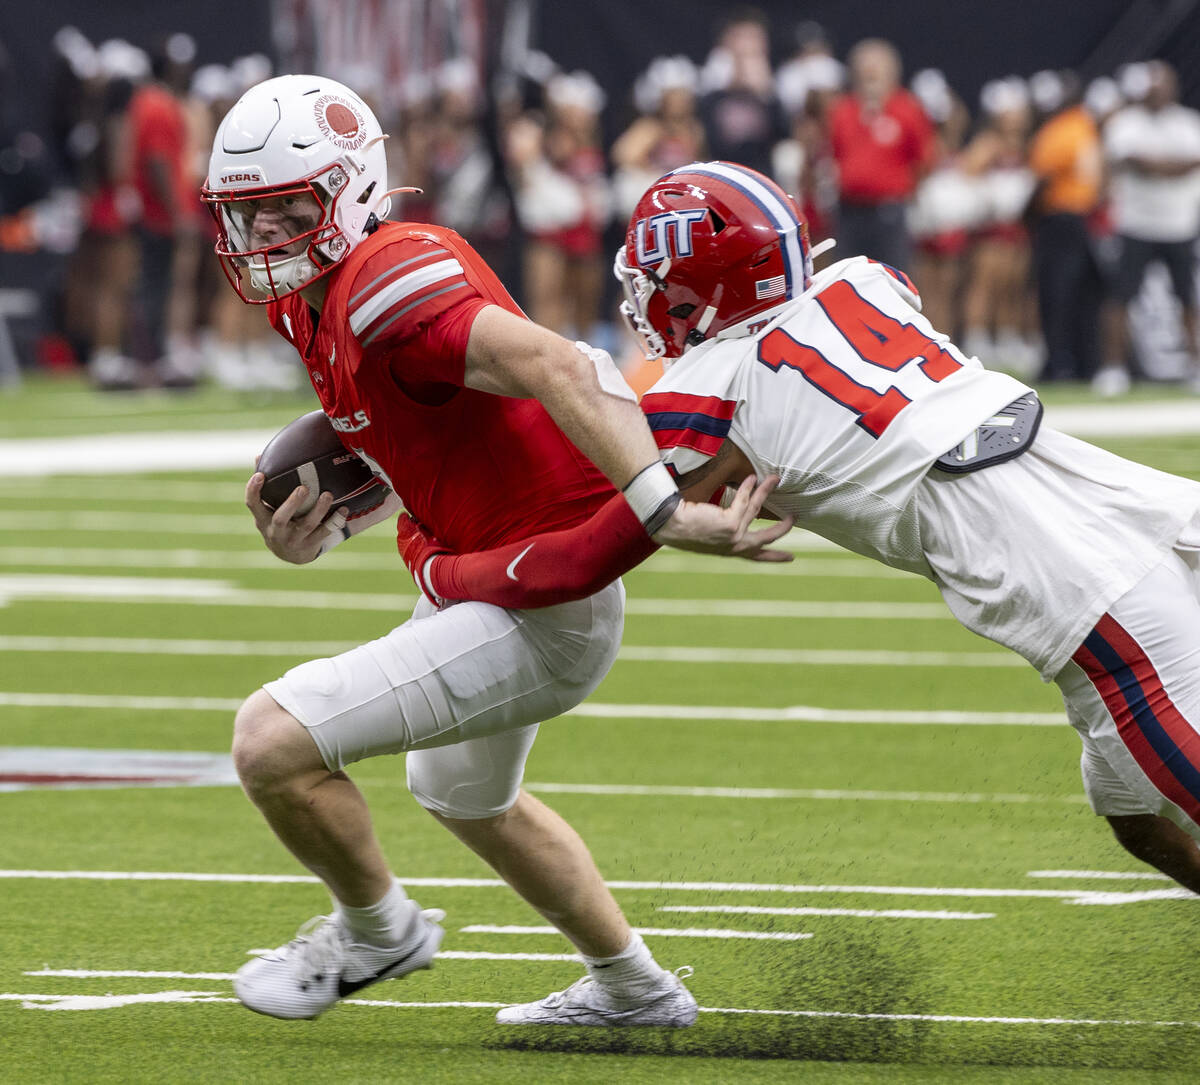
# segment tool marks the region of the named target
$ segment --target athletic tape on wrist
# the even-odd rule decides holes
[[[649,465],[637,474],[622,491],[625,498],[645,528],[648,534],[652,536],[665,525],[682,499],[677,486],[665,464],[660,461]]]
[[[418,586],[434,605],[441,608],[446,601],[433,590],[431,577],[432,565],[439,555],[435,554],[429,557],[418,572],[420,582]]]
[[[324,554],[351,537],[351,531],[343,519],[339,526],[336,520],[332,518],[324,524],[328,534],[321,546],[318,554]]]

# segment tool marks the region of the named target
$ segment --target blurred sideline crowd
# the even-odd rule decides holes
[[[1195,262],[1200,223],[1200,113],[1179,104],[1177,74],[1162,60],[1139,61],[1086,85],[1070,70],[995,77],[970,104],[933,68],[906,75],[897,49],[879,38],[857,41],[841,59],[819,25],[798,26],[789,58],[775,65],[766,19],[749,7],[731,12],[701,64],[682,56],[660,56],[637,78],[629,102],[612,102],[589,72],[562,72],[549,57],[529,54],[518,93],[488,102],[476,66],[465,59],[445,63],[390,116],[383,113],[392,183],[415,187],[393,216],[448,225],[466,236],[503,275],[533,320],[609,348],[643,387],[657,374],[636,368],[636,349],[612,324],[611,261],[626,219],[644,188],[671,168],[705,157],[737,161],[772,175],[804,207],[813,243],[833,237],[838,246],[819,263],[863,253],[908,271],[919,286],[929,320],[986,363],[1036,381],[1087,381],[1099,395],[1119,395],[1139,378],[1154,377],[1129,313],[1155,274],[1164,311],[1153,324],[1179,362],[1171,376],[1200,392]],[[173,34],[148,54],[124,41],[91,42],[69,26],[56,34],[51,147],[37,147],[32,133],[4,132],[0,144],[0,252],[51,251],[63,254],[65,271],[54,306],[56,331],[38,352],[42,365],[84,366],[98,388],[187,387],[206,379],[235,390],[297,388],[304,375],[267,327],[262,307],[245,305],[226,287],[211,248],[216,232],[198,197],[216,124],[244,90],[273,73],[267,57],[252,54],[227,65],[200,63],[190,36]]]

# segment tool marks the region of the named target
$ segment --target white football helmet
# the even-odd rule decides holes
[[[243,300],[260,305],[292,294],[327,274],[362,240],[371,214],[384,218],[389,210],[383,133],[376,117],[357,94],[332,79],[310,75],[287,75],[263,81],[247,91],[225,116],[215,135],[207,180],[201,193],[219,225],[217,253],[228,278]],[[271,229],[255,231],[255,220],[265,208],[270,208]],[[248,294],[242,277],[244,268],[257,295]]]

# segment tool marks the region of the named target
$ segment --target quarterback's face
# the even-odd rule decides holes
[[[246,238],[246,250],[270,249],[275,256],[293,256],[303,251],[308,243],[302,236],[315,228],[321,220],[322,209],[316,197],[310,192],[296,192],[237,201],[230,208],[230,216],[242,225],[241,234]]]

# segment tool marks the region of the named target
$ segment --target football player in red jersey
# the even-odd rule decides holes
[[[633,396],[606,353],[567,341],[527,320],[486,265],[457,234],[440,227],[381,221],[390,206],[380,125],[358,95],[325,77],[285,76],[256,85],[236,103],[217,130],[204,196],[220,228],[217,252],[235,289],[246,301],[266,303],[272,325],[298,350],[323,408],[348,446],[369,462],[413,515],[454,546],[471,551],[582,523],[604,506],[622,544],[650,552],[658,542],[769,561],[789,557],[768,547],[788,526],[748,527],[774,480],[747,486],[732,509],[682,501]],[[393,878],[373,832],[366,803],[342,769],[361,758],[407,751],[408,785],[420,803],[485,860],[577,946],[589,969],[571,995],[503,1010],[501,1021],[684,1026],[696,1019],[695,1001],[676,975],[661,968],[626,922],[582,841],[561,818],[519,788],[537,724],[580,703],[605,675],[619,647],[624,590],[608,583],[581,600],[530,613],[476,603],[439,610],[423,599],[411,619],[388,635],[335,658],[300,665],[249,697],[235,719],[234,757],[243,786],[280,839],[332,892],[335,912],[237,972],[234,991],[250,1009],[282,1018],[312,1017],[356,989],[430,965],[443,936],[439,913],[420,910]],[[309,513],[293,518],[306,494],[301,487],[272,514],[259,499],[263,476],[256,473],[247,484],[246,501],[269,548],[282,559],[303,564],[360,527],[324,493]],[[518,558],[508,575],[524,575]]]
[[[658,179],[635,209],[615,268],[628,298],[621,308],[651,355],[674,359],[663,377],[641,400],[666,460],[679,474],[680,485],[698,497],[768,472],[782,477],[766,506],[853,551],[932,580],[962,625],[1017,652],[1060,688],[1068,720],[1082,739],[1081,771],[1087,798],[1128,852],[1200,893],[1200,499],[1198,483],[1130,462],[1039,424],[1042,410],[1033,389],[966,356],[920,314],[916,289],[904,273],[858,255],[811,274],[799,211],[772,180],[730,162],[690,163]],[[595,590],[645,557],[602,527],[607,509],[585,525],[516,541],[486,554],[453,554],[408,517],[401,517],[402,550],[420,587],[439,602],[467,598],[523,607],[555,604]],[[660,245],[661,223],[693,219],[687,256]],[[525,553],[519,584],[505,576],[506,564]],[[594,537],[608,541],[607,554],[583,545]]]

